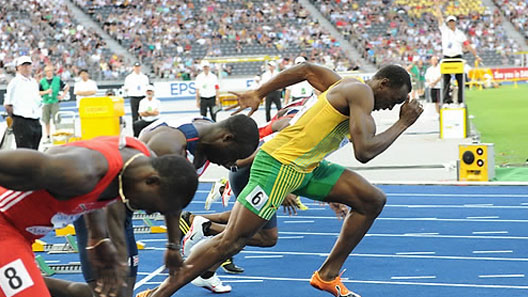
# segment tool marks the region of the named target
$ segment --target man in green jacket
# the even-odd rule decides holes
[[[49,65],[44,68],[45,76],[40,80],[39,87],[40,94],[42,98],[43,105],[42,110],[42,120],[45,124],[47,139],[43,142],[50,143],[50,120],[53,119],[53,123],[56,124],[56,115],[59,110],[59,101],[63,100],[69,89],[69,85],[63,82],[59,76],[54,76],[54,71],[53,66]]]

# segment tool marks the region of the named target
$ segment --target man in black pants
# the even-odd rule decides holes
[[[196,102],[202,116],[207,116],[207,110],[209,110],[210,116],[211,119],[216,122],[216,117],[217,111],[215,107],[220,104],[219,99],[219,84],[218,79],[216,75],[210,71],[210,63],[206,60],[201,61],[201,66],[203,70],[200,74],[198,74],[195,80],[196,96]]]
[[[31,77],[32,67],[32,62],[30,56],[21,56],[16,61],[17,72],[16,77],[12,79],[8,85],[4,103],[4,106],[8,114],[13,120],[12,126],[17,148],[26,148],[38,150],[39,145],[42,135],[42,127],[39,120],[41,113],[41,98],[39,94],[39,85],[35,79]]]
[[[266,120],[268,123],[271,119],[271,104],[274,103],[278,111],[282,108],[281,104],[282,90],[277,90],[269,93],[265,98],[265,102]],[[261,83],[262,85],[278,73],[275,62],[271,61],[267,62],[268,70],[262,76]]]
[[[448,16],[444,23],[444,21],[440,7],[438,7],[434,13],[437,19],[442,38],[442,50],[444,59],[462,58],[463,48],[465,48],[473,54],[478,62],[481,60],[476,51],[471,45],[462,31],[456,28],[456,16]],[[451,74],[443,74],[443,103],[451,103],[452,100],[448,98],[449,94],[449,89],[451,77]],[[458,93],[457,100],[459,104],[464,102],[463,94],[464,88],[463,77],[463,73],[455,74],[458,86]]]
[[[128,75],[125,79],[124,88],[130,101],[131,110],[133,123],[139,119],[139,115],[138,111],[140,102],[145,96],[146,88],[149,84],[149,79],[146,75],[141,72],[141,65],[139,62],[136,62],[133,68],[133,72]]]

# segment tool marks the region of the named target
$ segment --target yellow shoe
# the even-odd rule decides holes
[[[299,209],[300,210],[304,211],[309,209],[309,207],[308,207],[301,202],[300,196],[297,196],[296,199],[297,204]]]
[[[320,290],[326,291],[332,294],[336,297],[362,297],[354,292],[348,290],[345,285],[341,281],[340,276],[337,276],[334,280],[330,281],[325,281],[320,278],[318,271],[315,271],[309,283],[314,287]]]

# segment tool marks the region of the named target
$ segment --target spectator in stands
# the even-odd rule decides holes
[[[269,93],[265,98],[265,104],[266,120],[268,123],[271,119],[271,104],[274,103],[278,111],[282,108],[281,102],[282,90],[276,90]],[[268,70],[262,74],[260,81],[260,85],[265,83],[273,77],[278,74],[277,68],[275,62],[270,60],[267,63]]]
[[[59,110],[59,101],[63,100],[69,90],[69,85],[62,80],[59,76],[54,75],[54,70],[53,66],[49,65],[44,68],[44,77],[40,80],[39,87],[40,95],[42,98],[42,121],[45,123],[46,139],[43,143],[51,143],[50,136],[50,121],[53,120],[53,123],[56,124],[56,116]]]
[[[81,79],[77,81],[74,86],[74,93],[76,96],[77,109],[79,107],[81,99],[93,96],[97,93],[98,89],[96,82],[93,80],[91,80],[87,69],[81,69],[79,74]]]
[[[444,59],[447,58],[453,59],[454,58],[462,58],[463,48],[465,48],[472,52],[472,53],[479,62],[480,58],[475,50],[471,45],[462,31],[456,28],[456,17],[452,16],[448,16],[445,20],[439,7],[435,12],[442,37],[442,51]],[[449,90],[451,78],[451,74],[444,74],[443,79],[443,102],[450,102],[449,95]],[[459,104],[464,102],[463,94],[464,90],[463,78],[463,74],[454,74],[458,85],[458,92],[457,99]]]
[[[159,100],[155,98],[155,92],[154,86],[150,85],[146,87],[146,97],[140,101],[139,107],[138,111],[141,119],[133,123],[134,137],[138,137],[142,129],[158,119],[159,119],[160,115],[160,108],[161,104]]]
[[[430,60],[431,65],[427,69],[425,74],[426,86],[430,91],[430,95],[431,101],[435,103],[436,107],[436,110],[439,114],[440,96],[441,80],[442,76],[440,70],[440,66],[438,62],[438,58],[436,56],[432,56]]]
[[[42,112],[40,107],[41,105],[41,98],[39,94],[39,86],[37,82],[32,76],[32,59],[28,56],[22,56],[17,58],[15,63],[17,71],[16,76],[9,82],[4,102],[4,106],[8,114],[13,120],[12,127],[16,142],[17,148],[26,148],[38,150],[42,134],[42,127],[39,120]]]
[[[139,118],[138,110],[140,101],[145,97],[146,88],[149,84],[149,79],[146,75],[141,72],[141,65],[139,62],[135,62],[133,67],[133,71],[125,78],[124,85],[124,89],[127,95],[130,102],[132,117],[133,122],[136,122]]]
[[[215,106],[220,106],[219,97],[219,84],[217,76],[210,71],[210,63],[206,60],[202,60],[200,64],[203,70],[196,78],[195,82],[196,94],[196,99],[197,107],[200,108],[200,113],[203,117],[207,115],[207,110],[209,110],[212,120],[216,122],[216,113]]]
[[[310,97],[314,94],[314,90],[312,86],[306,80],[290,86],[286,88],[284,102],[286,106],[289,102],[291,96],[291,102],[294,102],[298,100],[302,100],[306,98]],[[300,64],[306,61],[305,57],[299,56],[294,60],[294,65]]]

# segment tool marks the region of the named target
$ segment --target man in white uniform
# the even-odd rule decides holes
[[[208,108],[210,113],[212,121],[216,121],[216,111],[214,111],[214,107],[220,104],[219,99],[219,85],[217,76],[210,71],[210,65],[208,61],[204,60],[201,63],[203,70],[195,79],[196,95],[196,99],[197,107],[200,108],[200,113],[203,117],[207,115]]]
[[[307,81],[303,81],[293,85],[286,88],[284,103],[286,106],[290,101],[291,96],[291,102],[296,102],[294,101],[300,100],[311,97],[313,94],[313,88]],[[304,57],[300,56],[295,59],[294,64],[296,65],[305,62],[306,60]]]
[[[463,48],[465,48],[473,54],[478,61],[481,60],[476,51],[471,45],[462,31],[456,28],[456,16],[448,16],[445,21],[445,23],[440,8],[438,7],[435,13],[439,26],[442,38],[442,51],[444,58],[452,59],[453,58],[462,58],[463,52]],[[451,103],[448,97],[451,75],[449,74],[444,74],[443,79],[443,103]],[[455,75],[458,86],[458,104],[463,103],[463,92],[464,88],[463,83],[463,73]]]
[[[5,97],[4,106],[8,114],[13,120],[12,128],[17,146],[17,148],[27,148],[37,150],[42,136],[42,127],[39,120],[41,115],[41,98],[39,94],[39,85],[35,79],[31,77],[32,69],[32,62],[30,56],[21,56],[15,62],[17,73],[15,77],[10,82],[7,87],[7,91]]]
[[[160,115],[160,106],[161,104],[159,100],[155,98],[154,93],[154,86],[150,85],[146,87],[146,98],[142,99],[139,104],[138,112],[141,117],[141,119],[133,123],[133,127],[134,133],[134,137],[138,137],[141,130],[153,122],[159,119]]]
[[[436,110],[439,114],[440,96],[441,80],[442,76],[440,70],[440,66],[438,62],[438,58],[436,56],[432,56],[430,62],[431,60],[431,65],[426,71],[425,75],[426,85],[430,92],[431,100],[436,104]]]
[[[76,95],[76,99],[77,107],[79,107],[80,101],[80,100],[84,98],[91,97],[96,94],[96,93],[98,89],[96,82],[90,79],[88,72],[86,69],[82,69],[79,74],[81,78],[80,80],[75,83],[74,88],[74,94]]]
[[[138,61],[134,64],[133,71],[125,79],[124,85],[124,89],[130,101],[130,103],[133,123],[139,119],[139,115],[138,111],[140,102],[145,96],[146,89],[149,84],[149,79],[146,75],[141,72],[141,65]]]

